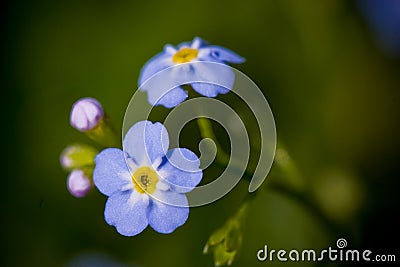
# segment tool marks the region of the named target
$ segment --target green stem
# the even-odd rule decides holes
[[[198,119],[197,117],[197,121],[202,138],[209,138],[213,140],[217,148],[216,161],[217,161],[221,164],[224,165],[228,164],[230,156],[224,151],[222,147],[219,143],[215,135],[214,134],[210,121],[206,118],[202,117],[199,117]]]
[[[96,142],[103,147],[120,147],[121,143],[115,130],[112,124],[110,119],[105,115],[103,118],[95,128],[89,131],[85,132],[87,136]]]
[[[305,191],[299,190],[295,187],[290,185],[290,184],[278,182],[272,182],[263,187],[263,189],[270,189],[296,201],[298,203],[306,208],[310,213],[314,217],[327,227],[328,230],[333,234],[341,233],[345,233],[345,229],[342,228],[336,224],[331,221],[320,208],[319,206],[315,204],[314,200],[308,196]],[[262,190],[258,190],[254,192],[247,194],[245,198],[243,199],[243,203],[247,205],[249,203],[256,197],[257,193]],[[248,182],[252,179],[253,174],[246,170],[243,175],[244,180]],[[216,162],[215,166],[223,169],[227,166],[219,164],[221,162]]]

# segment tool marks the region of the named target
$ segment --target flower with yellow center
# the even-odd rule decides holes
[[[187,43],[183,43],[175,47],[171,45],[165,45],[164,51],[155,56],[151,59],[143,66],[139,79],[139,90],[147,92],[149,101],[151,105],[162,105],[168,108],[174,107],[181,103],[188,97],[188,94],[179,84],[166,93],[161,87],[166,84],[161,82],[159,86],[146,86],[146,83],[158,73],[173,66],[188,63],[188,68],[182,68],[167,77],[172,81],[179,80],[178,77],[185,77],[189,74],[193,77],[196,82],[189,83],[196,92],[207,97],[215,97],[219,94],[224,94],[230,91],[234,83],[235,76],[232,70],[221,70],[221,68],[210,69],[210,65],[200,64],[206,62],[219,63],[225,65],[229,63],[237,64],[246,61],[241,56],[226,48],[214,45],[208,45],[200,38],[196,37],[192,42]],[[212,84],[206,83],[210,76],[218,76],[221,82]],[[227,85],[225,87],[219,85]]]
[[[136,170],[132,177],[132,181],[137,191],[142,194],[146,192],[147,193],[151,194],[156,190],[156,186],[159,179],[157,173],[152,169],[148,167],[140,167],[140,168]]]
[[[108,196],[104,214],[106,222],[115,227],[120,234],[127,236],[133,236],[141,232],[149,225],[159,233],[170,233],[187,221],[189,211],[188,202],[185,193],[190,192],[200,181],[202,177],[202,172],[199,168],[200,163],[198,157],[188,149],[178,148],[165,151],[169,144],[168,135],[164,126],[160,123],[152,123],[148,121],[140,121],[130,128],[125,137],[123,143],[124,151],[116,148],[109,148],[104,150],[97,155],[95,161],[96,165],[93,175],[94,182],[99,191]],[[169,161],[173,158],[174,164]],[[179,167],[174,163],[179,162]]]
[[[197,58],[198,54],[198,50],[193,48],[189,48],[183,47],[173,55],[172,60],[175,63],[184,63],[192,61],[192,60]]]

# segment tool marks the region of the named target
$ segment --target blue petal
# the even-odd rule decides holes
[[[168,183],[172,190],[181,193],[185,193],[190,192],[193,188],[199,184],[202,178],[202,170],[198,168],[200,165],[200,161],[195,153],[189,150],[184,148],[177,148],[169,150],[166,156],[165,161],[160,167],[158,171],[159,175]]]
[[[194,62],[192,65],[195,75],[194,75],[198,82],[205,82],[209,81],[212,83],[227,87],[228,88],[232,88],[235,80],[235,75],[232,69],[228,66],[224,64],[218,63],[211,63],[203,62],[199,62]]]
[[[173,232],[177,228],[185,223],[188,217],[189,211],[187,199],[185,195],[176,193],[169,191],[161,191],[157,190],[153,196],[157,199],[153,199],[148,218],[149,223],[152,228],[156,231],[160,233],[165,233],[165,234]],[[174,203],[172,205],[164,203]],[[172,206],[174,205],[180,205],[178,206]]]
[[[207,43],[206,41],[199,37],[195,37],[191,42],[183,42],[177,45],[177,50],[179,50],[184,47],[189,47],[197,49],[202,47],[206,45]],[[196,47],[192,47],[195,45],[196,45]]]
[[[167,55],[172,56],[177,52],[176,48],[169,44],[166,44],[163,49],[164,53],[169,54]]]
[[[225,94],[229,92],[231,90],[230,89],[217,85],[212,84],[208,83],[192,83],[191,85],[194,90],[200,94],[209,97],[215,97],[219,94]]]
[[[206,61],[196,61],[194,62],[179,64],[168,68],[160,72],[145,83],[146,90],[149,94],[149,102],[154,105],[163,97],[161,96],[168,94],[172,87],[174,91],[171,98],[168,98],[168,105],[172,106],[185,99],[187,95],[181,88],[174,89],[183,84],[190,84],[198,82],[204,82],[219,85],[229,89],[233,87],[235,78],[235,74],[232,69],[232,68],[225,64]],[[213,90],[210,94],[214,95],[219,93],[226,92],[224,89],[218,88]]]
[[[147,80],[152,76],[160,71],[173,65],[172,59],[170,54],[163,52],[161,52],[152,58],[142,67],[139,79],[138,85],[141,87],[143,83]]]
[[[158,90],[149,90],[148,93],[148,99],[150,104],[154,106],[162,105],[166,107],[167,108],[171,108],[176,106],[183,102],[188,96],[188,93],[180,87],[174,87],[176,88],[171,89],[162,95],[160,93]]]
[[[93,175],[93,179],[96,186],[100,192],[108,196],[109,196],[131,181],[125,179],[130,176],[129,170],[125,160],[125,156],[123,151],[119,149],[115,148],[109,148],[104,150],[97,155],[95,159],[96,164]]]
[[[201,64],[201,62],[196,62],[193,66],[195,75],[198,81],[206,81],[204,82],[200,82],[190,83],[195,91],[205,96],[210,97],[214,97],[220,94],[224,94],[228,92],[233,86],[235,78],[235,74],[232,69],[228,66],[220,63],[210,64]],[[204,83],[208,81],[213,83]]]
[[[169,140],[168,133],[165,127],[159,122],[153,123],[149,121],[140,121],[130,128],[125,136],[123,143],[123,150],[129,154],[134,160],[138,165],[150,165],[154,163],[155,159],[162,157],[166,154],[169,144]]]
[[[234,52],[226,48],[219,46],[211,45],[213,46],[208,46],[203,49],[208,49],[209,51],[209,55],[213,58],[219,61],[232,63],[239,64],[245,62],[245,59]]]
[[[205,46],[207,43],[206,41],[199,37],[195,37],[192,42],[191,45],[192,48],[198,49]]]
[[[124,192],[118,191],[109,197],[106,204],[104,214],[106,222],[111,225],[116,227],[117,231],[122,235],[127,236],[133,236],[138,234],[146,228],[148,224],[147,215],[148,205],[149,203],[148,196],[139,193],[133,190],[129,190]]]

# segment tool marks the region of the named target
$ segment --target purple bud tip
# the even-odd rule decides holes
[[[69,158],[64,154],[63,153],[60,157],[60,162],[62,167],[66,168],[70,168],[72,164],[72,160]]]
[[[104,116],[104,111],[100,103],[96,99],[92,98],[82,98],[74,103],[71,111],[70,118],[70,124],[78,130],[83,132],[91,130],[97,126],[99,122]]]
[[[86,196],[92,186],[89,178],[85,176],[84,172],[81,170],[73,170],[68,177],[67,183],[67,187],[70,193],[74,196],[78,198],[80,198]]]

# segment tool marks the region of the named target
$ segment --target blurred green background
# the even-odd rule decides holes
[[[66,189],[66,174],[59,165],[59,154],[66,145],[76,141],[92,143],[69,125],[69,114],[72,103],[81,97],[90,96],[98,99],[120,130],[125,109],[136,88],[140,69],[147,60],[160,51],[165,43],[177,44],[199,36],[213,43],[230,48],[246,58],[246,63],[236,67],[252,78],[263,91],[269,102],[276,120],[278,141],[284,145],[301,175],[307,194],[330,222],[323,221],[294,197],[268,186],[278,179],[286,180],[274,164],[272,174],[252,205],[246,228],[243,247],[233,266],[292,266],[293,263],[259,263],[255,253],[265,245],[278,249],[324,248],[334,245],[339,237],[346,238],[350,248],[369,249],[377,253],[398,253],[399,216],[398,191],[400,84],[399,59],[382,51],[355,2],[342,0],[312,1],[277,0],[217,1],[20,1],[5,3],[2,9],[3,34],[2,57],[2,117],[3,174],[1,195],[2,211],[2,266],[64,266],[75,257],[88,252],[102,253],[120,262],[142,266],[212,266],[212,256],[202,254],[202,249],[212,231],[219,227],[235,211],[246,192],[246,185],[242,184],[221,200],[205,207],[193,208],[186,224],[169,235],[161,235],[150,229],[132,239],[121,236],[103,220],[103,211],[106,198],[95,190],[82,200],[72,197]],[[307,263],[311,265],[332,265],[332,263]],[[183,140],[192,140],[189,133]]]

